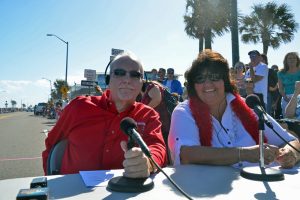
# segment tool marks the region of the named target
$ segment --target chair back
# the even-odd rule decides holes
[[[47,162],[47,175],[56,175],[60,174],[61,164],[65,149],[67,145],[68,141],[66,140],[61,140],[52,148],[49,154]]]

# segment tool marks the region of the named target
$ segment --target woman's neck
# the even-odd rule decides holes
[[[218,104],[220,105],[214,106],[210,106],[210,111],[211,115],[215,117],[218,121],[221,121],[227,105],[226,97],[224,97],[220,103]]]
[[[298,67],[293,65],[294,66],[289,66],[289,68],[288,72],[290,73],[294,73],[298,71],[300,69]]]

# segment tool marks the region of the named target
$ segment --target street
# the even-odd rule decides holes
[[[44,130],[49,130],[55,124],[55,120],[46,118],[41,116],[34,116],[33,112],[14,112],[1,114],[0,115],[0,180],[14,178],[23,177],[40,176],[44,175],[42,167],[42,163],[41,152],[45,149],[44,145],[44,141],[46,137]]]

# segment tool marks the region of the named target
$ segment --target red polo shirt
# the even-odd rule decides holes
[[[71,101],[69,105],[64,110],[61,116],[54,127],[49,133],[45,141],[46,149],[42,154],[43,158],[43,166],[45,174],[47,170],[47,160],[49,152],[54,145],[61,140],[68,139],[68,144],[65,150],[60,173],[63,174],[77,173],[81,170],[96,170],[119,169],[123,168],[122,163],[124,159],[124,154],[119,142],[128,140],[128,136],[120,130],[120,123],[123,118],[128,116],[134,119],[138,125],[138,131],[150,150],[155,161],[161,166],[165,166],[166,156],[166,150],[161,131],[161,124],[158,113],[151,108],[141,103],[136,102],[124,112],[118,113],[114,103],[109,100],[110,91],[108,90],[101,96],[81,96]]]

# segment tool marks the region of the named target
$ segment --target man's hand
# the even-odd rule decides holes
[[[124,140],[120,143],[122,150],[123,148],[125,160],[123,162],[124,169],[125,171],[123,175],[130,178],[140,178],[149,177],[150,173],[152,170],[152,166],[149,159],[146,156],[142,151],[141,149],[137,147],[133,147],[132,149],[128,150],[127,148],[127,144]]]

